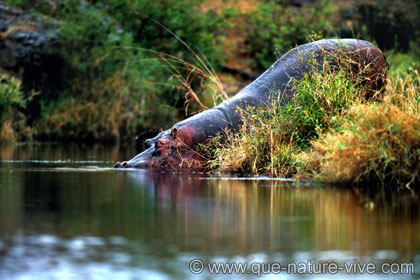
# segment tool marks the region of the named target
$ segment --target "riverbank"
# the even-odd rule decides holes
[[[209,146],[203,148],[210,169],[247,174],[302,178],[334,183],[355,183],[360,185],[377,186],[384,188],[418,190],[420,179],[420,80],[418,69],[411,68],[397,75],[390,73],[385,89],[367,98],[361,82],[343,72],[310,73],[299,83],[295,85],[297,94],[292,103],[286,106],[280,106],[276,102],[267,108],[260,108],[242,112],[244,123],[237,133],[228,132],[227,139],[214,139]]]

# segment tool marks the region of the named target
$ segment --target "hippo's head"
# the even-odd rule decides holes
[[[193,149],[194,144],[191,136],[192,132],[190,128],[186,127],[180,128],[173,128],[159,133],[156,137],[146,140],[145,142],[147,149],[130,160],[129,161],[119,162],[115,163],[114,168],[139,168],[160,167],[177,169],[185,167],[192,168],[190,167],[199,168],[201,161],[201,157]]]

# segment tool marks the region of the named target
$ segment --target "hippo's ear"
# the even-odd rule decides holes
[[[177,135],[178,129],[176,128],[172,128],[171,131],[171,135],[172,139],[175,139]]]

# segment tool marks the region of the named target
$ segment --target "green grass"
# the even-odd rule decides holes
[[[364,185],[376,185],[382,187],[391,187],[395,189],[407,188],[411,189],[420,183],[420,78],[417,69],[395,78],[388,82],[386,93],[383,101],[369,104],[354,104],[346,114],[347,119],[339,131],[328,131],[320,135],[319,139],[312,142],[311,150],[300,155],[299,158],[304,164],[303,172],[315,179],[328,182],[343,182],[358,183]]]
[[[19,108],[23,108],[31,97],[31,95],[26,97],[25,96],[21,88],[21,81],[18,79],[8,75],[0,73],[0,144],[5,143],[14,142],[16,139],[16,133],[13,127],[13,119],[15,115]]]
[[[271,101],[271,105],[263,108],[249,108],[241,111],[244,123],[236,134],[229,131],[227,140],[214,149],[214,153],[211,157],[210,166],[221,170],[257,174],[266,174],[274,176],[284,176],[288,177],[296,173],[299,164],[297,156],[300,152],[309,149],[310,141],[316,138],[325,131],[334,130],[341,126],[343,121],[340,117],[344,111],[355,103],[360,103],[366,94],[362,87],[358,87],[359,81],[348,77],[349,72],[345,69],[326,75],[324,71],[334,71],[326,65],[322,71],[306,74],[302,80],[293,82],[296,94],[289,104],[280,105],[281,96],[277,99]]]
[[[57,35],[56,41],[48,50],[61,65],[56,69],[58,78],[47,82],[35,81],[23,88],[33,87],[40,93],[23,112],[33,126],[35,139],[46,141],[55,140],[74,141],[94,141],[132,143],[136,136],[152,129],[165,128],[185,117],[184,100],[188,103],[190,111],[198,111],[201,107],[193,103],[199,103],[206,98],[211,101],[211,94],[223,88],[214,72],[224,61],[220,42],[222,35],[219,30],[226,26],[229,15],[223,11],[219,16],[201,10],[202,0],[178,1],[174,0],[156,1],[141,0],[129,1],[111,0],[83,2],[76,0],[61,1],[59,5],[50,1],[36,2],[24,0],[17,1],[7,0],[10,5],[34,14],[45,22]]]
[[[244,123],[236,133],[228,132],[227,138],[221,141],[220,137],[213,140],[206,153],[209,160],[209,168],[222,171],[281,177],[307,178],[324,182],[368,184],[383,187],[390,186],[395,189],[404,188],[411,188],[419,183],[420,149],[419,75],[417,70],[413,69],[401,76],[393,77],[389,80],[384,93],[378,92],[372,96],[358,79],[342,67],[338,72],[323,68],[323,71],[308,74],[300,81],[295,82],[296,95],[290,104],[283,106],[275,99],[267,108],[251,108],[241,111]]]
[[[420,55],[415,53],[414,51],[409,52],[405,53],[401,53],[394,51],[390,51],[385,54],[387,58],[388,62],[392,67],[389,70],[389,76],[395,78],[399,76],[404,76],[407,71],[412,71],[409,69],[414,69],[420,71]]]

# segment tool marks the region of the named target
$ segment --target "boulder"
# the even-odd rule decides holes
[[[40,20],[33,14],[12,8],[0,1],[0,67],[10,71],[19,72],[29,65],[42,65],[48,56],[47,52],[48,48],[56,39],[56,35],[54,31],[48,28],[48,26]]]

